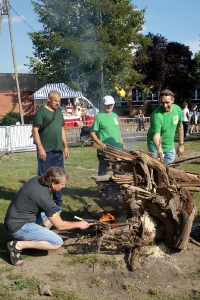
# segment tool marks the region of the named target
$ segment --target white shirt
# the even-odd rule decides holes
[[[81,116],[82,112],[82,108],[79,106],[77,106],[75,110],[75,115],[77,116]]]
[[[189,120],[187,116],[189,115],[189,110],[187,107],[183,109],[182,112],[182,119],[183,117],[182,121],[184,122],[188,122]]]

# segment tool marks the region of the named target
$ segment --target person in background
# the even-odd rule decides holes
[[[160,92],[160,106],[155,109],[151,115],[150,120],[150,126],[147,135],[147,142],[148,150],[153,156],[158,158],[162,160],[166,163],[169,164],[173,162],[177,151],[178,157],[184,153],[184,134],[182,120],[182,111],[180,107],[174,103],[174,95],[171,90],[165,89]],[[179,144],[177,150],[175,150],[174,141],[175,133],[178,129],[179,140]]]
[[[194,129],[195,131],[195,133],[198,134],[198,118],[197,111],[198,113],[198,108],[196,104],[194,104],[192,105],[191,114],[191,119],[190,124],[191,124],[189,132],[189,134],[192,134]]]
[[[74,105],[74,112],[75,116],[77,116],[81,117],[82,113],[82,107],[80,105],[79,101],[76,101]]]
[[[138,115],[136,116],[137,118],[138,126],[136,130],[137,131],[141,131],[142,127],[144,131],[146,131],[144,121],[144,115],[141,109],[140,108]]]
[[[73,116],[74,114],[74,108],[72,102],[70,100],[69,98],[66,106],[66,115],[69,116]]]
[[[59,109],[61,112],[64,117],[65,115],[65,108],[62,104],[61,106],[60,104]]]
[[[189,121],[189,111],[187,102],[183,102],[182,107],[183,108],[182,111],[183,128],[184,130],[184,137],[185,139],[188,131]]]
[[[47,105],[40,108],[36,113],[34,117],[32,133],[35,143],[37,147],[38,169],[38,175],[41,176],[52,166],[64,167],[63,152],[66,159],[69,157],[69,152],[66,135],[63,125],[65,124],[62,113],[58,108],[60,103],[61,95],[56,91],[51,91],[48,96],[47,101]],[[54,191],[53,194],[53,198],[56,204],[63,207],[68,207],[68,204],[62,201],[62,195],[60,191]],[[55,111],[55,118],[51,124],[44,130],[39,134],[39,129],[46,124],[53,118],[54,113]]]
[[[25,183],[16,194],[9,206],[7,211],[4,223],[6,230],[14,240],[7,243],[7,246],[10,256],[11,263],[16,266],[22,265],[23,261],[20,256],[23,249],[55,250],[61,247],[63,243],[63,241],[61,237],[50,229],[52,225],[59,231],[75,229],[75,228],[86,229],[91,225],[85,221],[71,222],[62,220],[60,216],[60,211],[51,197],[51,192],[60,191],[66,184],[69,177],[68,173],[63,168],[57,167],[51,167],[41,176],[35,176]],[[43,218],[41,221],[41,214],[43,214]],[[42,225],[39,223],[43,221]]]
[[[115,102],[113,96],[108,95],[103,98],[102,102],[103,106],[103,112],[97,114],[92,125],[90,133],[91,139],[96,143],[104,150],[107,146],[116,147],[114,148],[124,149],[125,147],[121,136],[118,116],[113,110]],[[109,165],[108,161],[107,161],[103,150],[97,150],[97,155],[99,162],[98,175],[103,175],[107,174],[107,169]]]

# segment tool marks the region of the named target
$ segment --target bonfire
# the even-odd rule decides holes
[[[143,246],[155,244],[156,242],[164,241],[167,246],[177,249],[186,249],[189,241],[192,227],[196,212],[195,204],[192,195],[192,191],[198,191],[200,188],[200,175],[186,172],[179,167],[178,163],[168,165],[161,161],[153,157],[147,152],[139,150],[122,150],[107,146],[105,150],[106,156],[110,163],[118,166],[113,175],[99,176],[92,176],[100,187],[102,183],[117,185],[120,189],[125,208],[126,216],[123,222],[110,214],[105,214],[96,224],[100,228],[102,233],[98,243],[99,250],[104,245],[112,245],[117,248],[126,248],[130,249],[132,253],[131,263],[133,266],[133,260],[135,249]]]

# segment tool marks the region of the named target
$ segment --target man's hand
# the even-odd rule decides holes
[[[43,147],[39,148],[38,149],[38,155],[39,159],[43,160],[44,162],[46,159],[47,155]]]
[[[91,131],[90,134],[90,136],[93,142],[94,141],[98,146],[99,144],[100,148],[105,149],[106,148],[106,144],[104,143],[97,137],[96,132],[97,131]]]
[[[90,224],[86,221],[83,220],[83,221],[78,222],[78,227],[83,230],[88,229],[86,228],[90,227]]]
[[[157,151],[156,159],[157,157],[159,160],[163,162],[164,160],[164,156],[165,156],[163,152],[161,151]]]
[[[177,148],[177,155],[180,156],[184,154],[184,145],[180,145],[180,143]]]
[[[69,150],[67,146],[65,149],[64,147],[64,151],[65,159],[69,158]]]
[[[107,147],[105,143],[104,143],[99,140],[98,143],[99,146],[103,149],[105,149]]]

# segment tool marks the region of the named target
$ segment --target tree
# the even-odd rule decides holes
[[[113,92],[115,83],[122,85],[126,84],[131,81],[141,81],[141,76],[131,67],[135,59],[133,52],[140,45],[144,46],[148,43],[148,39],[143,36],[140,32],[144,23],[144,11],[136,10],[129,0],[104,0],[100,1],[92,0],[82,1],[62,0],[40,0],[41,4],[33,2],[35,12],[38,14],[39,21],[43,23],[43,30],[29,34],[33,43],[35,58],[30,58],[30,68],[34,74],[39,74],[41,79],[46,78],[51,82],[64,82],[70,86],[75,83],[78,84],[82,91],[91,96],[92,94],[99,97],[104,91],[108,93]]]
[[[195,52],[194,59],[196,65],[196,69],[194,75],[196,81],[195,82],[195,87],[200,87],[200,51],[196,53]]]
[[[191,92],[195,85],[195,79],[193,75],[195,73],[196,65],[194,60],[192,57],[192,53],[189,49],[189,47],[179,43],[175,42],[171,42],[167,44],[166,51],[166,58],[167,70],[164,82],[164,86],[169,86],[176,94],[181,101],[191,96]]]
[[[196,80],[194,76],[196,68],[196,64],[194,59],[192,57],[192,53],[189,49],[189,47],[179,43],[175,42],[168,42],[165,38],[160,35],[154,35],[149,32],[148,36],[151,40],[152,44],[145,49],[141,48],[137,51],[136,56],[142,55],[146,54],[149,59],[145,62],[138,60],[137,64],[136,69],[140,74],[145,74],[146,76],[143,82],[146,85],[152,90],[159,90],[164,88],[168,88],[172,90],[176,93],[179,99],[184,99],[190,96],[191,92],[195,85]]]
[[[140,74],[144,74],[145,76],[143,83],[151,89],[154,90],[161,89],[165,77],[166,69],[165,56],[166,52],[167,40],[163,37],[160,35],[154,35],[150,33],[149,32],[148,37],[151,41],[151,43],[146,49],[142,47],[138,49],[136,53],[137,61],[136,69]],[[143,57],[146,56],[146,60],[140,60],[140,57]]]
[[[17,122],[20,122],[20,114],[16,112],[12,111],[14,110],[14,108],[4,116],[1,121],[1,126],[5,126],[16,125]]]

